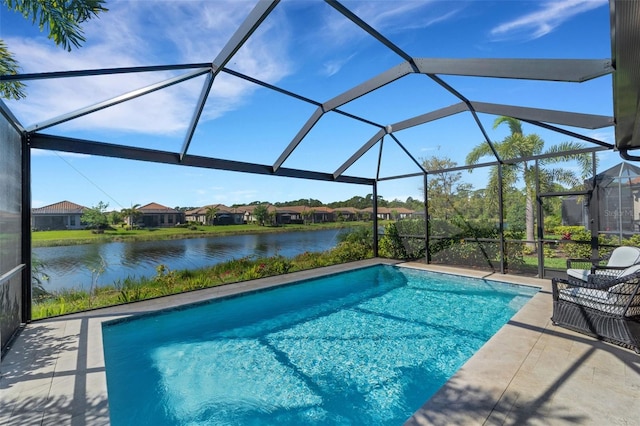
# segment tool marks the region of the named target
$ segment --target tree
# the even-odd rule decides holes
[[[137,209],[140,207],[140,204],[137,204],[133,205],[129,208],[125,208],[121,210],[122,215],[127,218],[128,225],[132,227],[136,225],[138,219],[142,214],[143,213]]]
[[[305,198],[296,200],[284,202],[277,202],[273,204],[278,207],[295,206],[299,206],[318,207],[323,206],[323,203],[319,200],[311,198]]]
[[[208,224],[214,224],[216,216],[219,210],[217,207],[213,206],[208,206],[205,212],[205,217]]]
[[[272,225],[277,225],[276,222],[277,213],[276,210],[275,210],[268,211],[267,216],[268,220],[269,218],[269,223]]]
[[[71,51],[72,47],[78,48],[85,40],[81,24],[95,17],[100,13],[109,10],[104,7],[105,0],[85,0],[63,1],[37,0],[4,0],[5,4],[9,10],[22,14],[25,19],[31,19],[32,23],[37,23],[41,32],[48,27],[48,38],[53,40],[55,44]],[[17,75],[20,69],[19,65],[5,43],[0,38],[0,75]],[[18,99],[26,97],[24,84],[18,81],[0,82],[0,96],[9,99]]]
[[[427,191],[429,216],[440,219],[446,219],[456,214],[456,204],[457,198],[456,194],[460,186],[459,182],[462,177],[461,172],[449,172],[445,173],[437,173],[429,174],[427,178]],[[426,171],[448,169],[457,166],[457,163],[446,157],[441,157],[433,156],[422,160],[422,164]]]
[[[108,226],[108,216],[106,210],[108,207],[108,203],[100,201],[97,206],[87,209],[83,213],[81,217],[81,222],[87,225],[87,227],[96,231],[100,233],[104,231]]]
[[[264,226],[265,223],[268,217],[268,209],[266,205],[262,204],[256,206],[253,212],[253,215],[256,221],[257,221],[259,225]]]
[[[115,211],[111,211],[108,215],[109,224],[113,225],[117,225],[123,222],[123,216],[121,212]]]
[[[561,183],[574,187],[579,186],[584,178],[589,175],[592,168],[591,154],[561,154],[565,152],[584,148],[583,144],[575,142],[565,142],[551,147],[544,152],[544,141],[536,134],[524,135],[521,122],[514,118],[502,116],[494,120],[493,129],[506,122],[510,129],[510,135],[500,142],[494,142],[493,146],[502,160],[525,158],[543,154],[558,154],[558,156],[546,158],[539,160],[540,167],[539,174],[541,189],[550,188],[555,183]],[[535,225],[534,214],[534,201],[536,182],[535,170],[530,161],[522,161],[512,165],[503,167],[503,186],[513,188],[520,178],[524,182],[525,196],[525,217],[526,237],[527,241],[535,240],[534,229]],[[472,149],[466,158],[467,165],[477,164],[480,159],[494,154],[489,144],[483,142]],[[573,172],[566,168],[550,169],[542,166],[576,159],[581,168],[581,174],[580,178]],[[492,167],[488,187],[493,195],[497,195],[498,187],[498,167]],[[528,247],[535,249],[535,243],[528,243]],[[493,197],[489,196],[488,199],[498,200],[497,196]]]
[[[313,214],[311,210],[304,209],[302,213],[303,220],[305,224],[309,223],[310,219],[311,218]]]

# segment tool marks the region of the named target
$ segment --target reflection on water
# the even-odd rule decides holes
[[[161,241],[133,243],[123,243],[121,264],[125,266],[135,266],[141,263],[156,264],[167,258],[177,258],[183,256],[186,250],[182,241],[178,240]],[[158,244],[160,243],[167,243],[165,244]]]
[[[34,255],[45,264],[45,272],[51,277],[44,287],[49,290],[59,290],[63,288],[89,288],[91,284],[92,271],[101,270],[104,264],[104,271],[98,276],[98,285],[105,285],[130,276],[138,277],[155,275],[157,265],[164,264],[172,270],[201,268],[234,259],[245,257],[267,257],[277,255],[293,257],[306,251],[315,252],[328,250],[337,244],[337,237],[341,230],[325,230],[321,231],[242,235],[188,239],[135,242],[120,242],[71,246],[33,248]]]

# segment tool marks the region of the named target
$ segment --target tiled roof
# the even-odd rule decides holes
[[[70,202],[66,200],[46,206],[32,209],[32,214],[40,215],[49,214],[82,214],[87,207]]]
[[[324,206],[319,207],[297,206],[287,206],[283,207],[279,207],[275,209],[280,213],[291,212],[301,214],[306,211],[310,212],[313,211],[316,213],[332,213],[333,211],[332,209]]]
[[[266,209],[270,212],[275,211],[281,214],[302,214],[306,212],[323,213],[333,213],[338,212],[355,214],[362,212],[372,212],[372,207],[360,210],[353,207],[339,207],[334,209],[324,206],[314,207],[304,206],[286,206],[278,207],[268,204]],[[258,205],[246,205],[233,208],[228,207],[222,204],[204,206],[196,209],[190,210],[185,213],[187,216],[200,215],[204,215],[209,207],[214,207],[218,209],[218,213],[248,213],[252,214],[255,209]],[[412,210],[401,207],[395,208],[378,207],[379,214],[390,214],[393,212],[400,214],[407,214],[416,213]]]
[[[395,212],[396,213],[402,213],[406,214],[415,213],[415,211],[414,210],[410,210],[402,207],[395,208],[383,207],[378,207],[377,212],[378,210],[378,214],[391,214]],[[360,211],[372,213],[373,211],[373,207],[369,207],[362,210]]]
[[[185,212],[185,214],[189,216],[196,215],[205,215],[207,211],[210,207],[216,208],[218,214],[229,213],[242,213],[242,211],[235,208],[231,208],[225,205],[221,204],[217,204],[213,205],[208,205],[198,208],[191,210]]]
[[[360,210],[353,207],[338,207],[333,209],[334,212],[346,212],[354,214],[360,212]]]
[[[237,212],[244,212],[253,213],[253,212],[258,205],[246,205],[242,206],[239,206],[235,208]],[[270,213],[271,211],[276,210],[276,208],[270,204],[266,204],[267,208],[267,209]]]
[[[144,213],[182,213],[179,211],[153,202],[146,205],[140,207],[136,210],[143,212]]]
[[[402,207],[397,207],[396,208],[392,208],[388,209],[392,212],[394,211],[398,213],[403,213],[410,214],[415,213],[415,211]]]
[[[296,214],[300,214],[302,210],[298,207],[294,206],[287,206],[283,207],[276,207],[276,211],[281,214],[291,213]]]
[[[314,211],[316,213],[332,213],[333,211],[333,209],[323,206],[319,206],[321,207],[311,207],[307,209]]]

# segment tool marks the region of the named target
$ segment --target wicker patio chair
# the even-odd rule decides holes
[[[636,353],[640,353],[640,270],[633,268],[634,272],[620,277],[602,274],[591,274],[586,281],[571,278],[567,279],[552,279],[553,305],[552,323],[561,326],[613,343],[633,349]]]
[[[631,246],[623,246],[615,248],[609,257],[604,259],[567,259],[567,274],[568,278],[575,278],[583,281],[587,281],[587,277],[591,274],[602,274],[608,276],[621,276],[624,270],[630,266],[640,263],[640,248]]]

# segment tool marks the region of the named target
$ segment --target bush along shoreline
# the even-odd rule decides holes
[[[321,252],[306,252],[289,259],[281,255],[265,258],[243,257],[204,268],[192,270],[171,270],[161,263],[156,268],[156,275],[152,277],[129,277],[109,285],[92,285],[90,289],[69,289],[53,292],[46,292],[46,284],[33,285],[40,290],[34,293],[31,317],[35,320],[139,301],[222,285],[245,281],[371,258],[373,257],[372,232],[369,228],[357,228],[351,232],[342,235],[337,246],[329,251]]]

